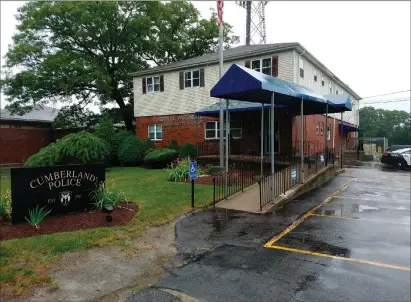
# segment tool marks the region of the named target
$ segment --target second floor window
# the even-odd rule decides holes
[[[337,89],[336,92],[337,96],[339,93]]]
[[[325,86],[325,83],[324,76],[322,76],[322,83],[321,81],[322,86]]]
[[[300,56],[299,61],[299,69],[300,77],[303,78],[304,78],[304,63],[303,58],[302,60]]]
[[[272,75],[272,59],[270,58],[266,58],[264,59],[252,60],[251,63],[251,69],[261,72],[268,75]]]
[[[332,84],[330,80],[329,82],[329,93],[331,96],[332,92]]]
[[[318,71],[314,70],[314,80],[316,83],[317,79],[317,72]]]
[[[185,88],[192,87],[199,87],[200,85],[200,70],[194,70],[192,71],[186,71],[184,74],[184,82]]]
[[[146,82],[147,92],[148,92],[160,91],[160,78],[159,76],[155,76],[153,77],[148,77],[146,78]]]

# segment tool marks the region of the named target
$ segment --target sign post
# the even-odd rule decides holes
[[[190,165],[189,167],[190,171],[189,175],[191,182],[191,189],[192,193],[191,200],[191,205],[193,209],[194,207],[194,181],[197,177],[197,163],[196,161],[192,161],[191,163],[190,161]]]

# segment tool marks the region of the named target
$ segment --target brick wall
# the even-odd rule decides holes
[[[318,146],[322,147],[325,145],[326,129],[326,117],[320,113],[316,115],[309,115],[305,116],[304,125],[304,140],[312,142]],[[334,143],[334,148],[340,149],[340,140],[341,138],[339,128],[340,120],[335,118],[335,129],[334,126],[334,119],[329,117],[328,122],[331,131],[330,138],[331,139],[327,141],[329,149],[333,147],[333,141]],[[343,136],[343,149],[351,149],[355,148],[355,133],[351,132]],[[300,116],[296,116],[293,121],[293,141],[300,141],[301,130],[300,125],[301,123]],[[319,132],[317,135],[316,127],[317,121],[319,124]],[[323,132],[321,135],[321,122],[324,126],[323,128]],[[345,122],[343,124],[353,126],[355,125]]]
[[[196,145],[196,128],[192,114],[185,114],[183,115],[177,115],[142,117],[136,117],[136,136],[144,140],[148,139],[148,126],[151,124],[161,124],[163,127],[163,140],[155,142],[156,147],[163,148],[168,147],[173,138],[181,145],[188,142]],[[261,124],[260,119],[261,115],[261,111],[252,111],[250,112],[235,112],[231,114],[231,120],[236,121],[241,121],[242,127],[242,139],[232,139],[232,150],[239,154],[242,153],[259,153],[260,145],[260,130]],[[291,131],[292,125],[292,117],[279,112],[275,117],[280,126],[280,152],[286,154],[290,154],[292,149]],[[207,117],[200,117],[198,129],[198,142],[207,142],[199,148],[203,148],[201,153],[208,154],[218,154],[218,148],[219,140],[205,140],[204,123],[208,121],[217,121],[219,118]],[[266,121],[268,121],[268,110],[266,113]]]
[[[172,139],[176,139],[177,143],[181,145],[187,142],[189,143],[196,144],[196,126],[193,114],[184,114],[180,115],[155,116],[147,117],[136,117],[136,136],[141,139],[146,140],[148,139],[148,126],[151,124],[161,124],[163,137],[161,141],[155,141],[156,147],[163,148],[168,147]],[[199,140],[200,142],[204,141],[204,122],[217,120],[216,118],[208,117],[201,117],[198,127]]]
[[[35,128],[31,129],[17,128],[0,128],[0,165],[17,164],[24,163],[28,157],[38,152],[42,148],[48,145],[52,138],[51,128]]]

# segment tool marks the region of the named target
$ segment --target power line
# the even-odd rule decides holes
[[[407,92],[411,91],[411,90],[406,90],[402,91],[395,92],[384,94],[371,96],[365,97],[360,99],[360,101],[364,99],[370,98],[383,96],[395,94],[406,92]]]
[[[404,98],[402,99],[388,100],[384,101],[366,102],[359,104],[362,105],[374,104],[387,103],[394,103],[399,102],[410,101],[411,99],[409,98]]]

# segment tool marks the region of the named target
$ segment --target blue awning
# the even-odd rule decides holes
[[[358,128],[353,126],[341,124],[340,122],[339,126],[339,130],[341,134],[341,131],[346,132],[355,132],[362,131]]]
[[[325,95],[324,97],[333,103],[333,107],[340,110],[340,112],[348,111],[352,111],[352,103],[351,99],[349,95],[339,94],[337,95]]]
[[[299,110],[302,98],[304,101],[304,114],[325,113],[325,109],[327,102],[329,105],[329,112],[340,112],[335,108],[333,103],[329,101],[324,97],[303,86],[261,73],[239,65],[233,64],[211,90],[209,95],[212,97],[259,103],[271,104],[271,94],[274,93],[275,99],[275,104],[284,105],[293,110]]]
[[[239,101],[235,100],[229,100],[229,107],[228,109],[231,114],[231,112],[252,111],[261,111],[261,104],[256,103]],[[201,109],[200,111],[195,112],[195,115],[200,116],[218,116],[220,111],[220,102],[219,102],[214,103],[214,104]],[[274,108],[277,109],[283,108],[287,108],[286,106],[278,105],[275,104]],[[271,104],[264,104],[264,109],[268,109],[267,110],[271,108]],[[225,103],[224,101],[223,105],[224,111],[225,109]]]

